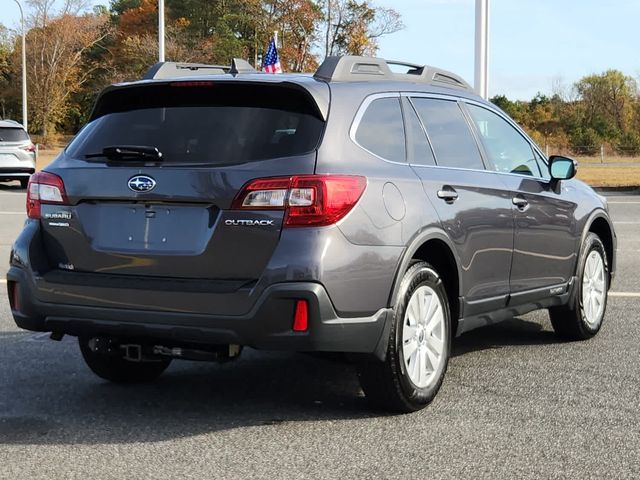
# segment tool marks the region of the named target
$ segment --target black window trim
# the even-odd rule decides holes
[[[548,159],[533,140],[526,134],[522,128],[505,114],[491,104],[485,103],[464,97],[444,94],[422,92],[418,91],[403,91],[400,95],[404,97],[429,98],[444,99],[458,102],[460,104],[473,104],[491,111],[497,114],[505,120],[520,133],[531,146],[534,151],[537,152],[548,167]],[[522,175],[503,172],[498,172],[494,170],[485,168],[484,170],[467,168],[421,165],[411,165],[418,168],[444,168],[468,171],[472,171],[492,173],[503,175],[513,175],[522,178]],[[543,181],[548,184],[550,180],[546,178],[534,176],[527,176],[527,178]],[[484,162],[485,153],[484,148],[481,143],[477,141]],[[465,111],[465,118],[467,118],[466,105],[460,105],[464,113]],[[475,125],[470,125],[473,133],[475,131]]]
[[[438,166],[437,161],[430,137],[421,119],[409,97],[402,95],[400,104],[401,103],[403,114],[407,153],[407,162],[410,166],[423,167],[429,167]],[[420,126],[420,128],[424,135],[429,149],[431,151],[434,162],[434,165],[429,165],[414,163],[413,160],[413,149],[409,149],[409,139],[413,140],[413,129],[408,128],[408,122],[407,115],[405,112],[406,109],[411,109]]]
[[[438,168],[442,168],[458,170],[484,172],[493,172],[487,166],[486,155],[482,145],[476,135],[475,130],[469,119],[466,111],[462,104],[461,98],[449,95],[434,94],[430,94],[419,92],[403,92],[401,96],[408,99],[417,115],[423,130],[425,133],[435,159],[436,165],[425,165],[411,164],[415,167]],[[462,116],[466,123],[471,135],[474,140],[484,168],[483,169],[464,167],[454,167],[438,165],[438,160],[429,135],[415,106],[411,100],[413,98],[421,98],[441,100],[451,101],[456,103],[461,112]]]

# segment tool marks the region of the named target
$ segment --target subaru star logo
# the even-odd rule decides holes
[[[148,176],[144,175],[137,175],[129,179],[128,186],[132,191],[137,192],[147,192],[153,189],[156,185],[156,181],[152,178]]]

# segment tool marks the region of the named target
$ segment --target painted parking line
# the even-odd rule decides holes
[[[639,298],[640,298],[640,292],[609,292],[608,295],[614,297]]]
[[[26,215],[26,212],[20,212],[4,211],[0,211],[0,215]]]
[[[4,284],[7,283],[7,280],[3,278],[0,278],[0,284]]]

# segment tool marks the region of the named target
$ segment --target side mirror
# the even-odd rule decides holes
[[[566,157],[553,155],[549,157],[549,169],[552,180],[566,180],[575,177],[577,170],[577,162],[573,159]]]

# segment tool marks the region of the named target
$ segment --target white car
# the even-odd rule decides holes
[[[22,125],[15,121],[11,120],[0,120],[0,181],[4,181],[19,180],[23,188],[27,187],[29,177],[34,173],[36,166],[37,149]]]

